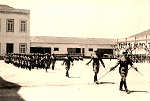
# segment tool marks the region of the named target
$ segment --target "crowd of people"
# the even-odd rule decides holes
[[[79,57],[72,57],[69,55],[68,54],[64,56],[58,56],[55,54],[47,54],[49,53],[43,54],[38,53],[30,54],[21,54],[9,53],[11,54],[6,54],[4,58],[5,63],[12,64],[16,67],[29,70],[31,71],[31,70],[36,68],[37,69],[45,69],[47,73],[48,69],[52,69],[53,70],[55,69],[55,65],[56,61],[60,61],[59,60],[63,61],[62,65],[65,65],[66,69],[66,77],[69,77],[69,70],[71,65],[71,61],[73,63],[74,60],[83,60],[83,58],[78,56]]]
[[[47,72],[47,68],[48,70],[51,66],[52,70],[54,70],[56,60],[56,56],[54,54],[50,55],[52,54],[16,54],[13,53],[5,55],[4,61],[9,64],[10,63],[19,68],[27,69],[31,71],[31,70],[35,68],[40,69],[45,69]]]
[[[139,45],[135,44],[131,46],[131,44],[117,44],[114,46],[114,50],[116,53],[116,57],[119,57],[117,55],[123,50],[127,50],[128,52],[128,54],[134,63],[146,63],[144,62],[150,63],[150,49],[146,46],[148,45],[143,45],[142,47]]]

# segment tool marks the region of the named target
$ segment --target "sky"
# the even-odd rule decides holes
[[[150,0],[0,0],[0,4],[3,4],[11,6],[15,8],[22,9],[26,9],[30,10],[30,35],[33,36],[47,36],[68,37],[79,37],[100,38],[123,38],[150,29]]]

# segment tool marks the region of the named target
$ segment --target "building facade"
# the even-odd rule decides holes
[[[113,39],[93,38],[78,38],[66,37],[62,37],[36,36],[30,36],[30,10],[18,9],[5,5],[0,5],[0,54],[3,55],[4,55],[8,53],[48,53],[53,54],[51,53],[58,54],[79,54],[87,56],[91,56],[94,52],[96,50],[103,54],[109,54],[113,55],[114,51],[113,52],[114,41]]]
[[[114,41],[113,39],[94,38],[81,38],[65,37],[56,37],[40,36],[31,36],[30,51],[32,53],[43,53],[66,54],[79,54],[87,56],[91,56],[95,50],[97,50],[102,53],[105,54],[109,54],[113,55],[113,51]]]
[[[5,55],[3,54],[10,53],[29,53],[30,51],[30,11],[28,10],[20,9],[16,9],[6,5],[0,5],[0,54]]]

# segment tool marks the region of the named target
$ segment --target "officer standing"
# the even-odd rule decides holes
[[[117,64],[109,70],[112,71],[113,70],[119,65],[120,65],[119,70],[119,71],[121,78],[119,90],[122,91],[123,91],[122,87],[124,86],[125,90],[127,93],[128,95],[130,92],[127,87],[126,80],[126,79],[128,72],[128,65],[130,65],[132,67],[137,71],[138,71],[136,67],[133,67],[133,62],[132,61],[128,56],[128,52],[126,51],[122,53],[122,55],[118,60]]]

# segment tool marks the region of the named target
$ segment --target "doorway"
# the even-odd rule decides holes
[[[7,43],[6,46],[6,53],[8,54],[9,53],[13,53],[14,51],[14,44],[12,43]]]

